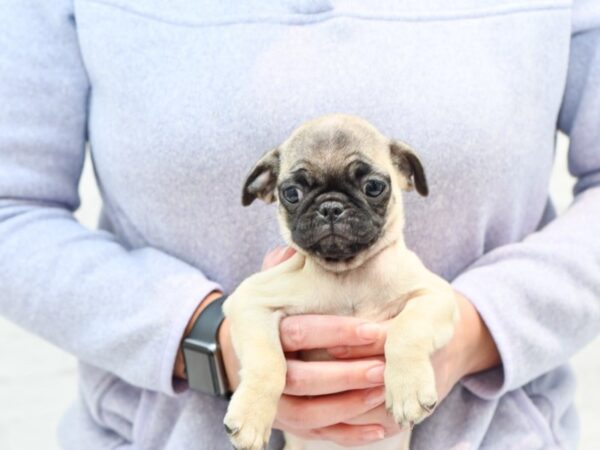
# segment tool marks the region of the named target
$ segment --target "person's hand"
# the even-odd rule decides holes
[[[381,327],[353,317],[318,315],[300,315],[284,318],[281,323],[280,334],[282,345],[287,354],[287,379],[274,426],[306,439],[330,440],[345,446],[361,445],[400,433],[400,428],[385,409],[383,381],[384,361],[382,356],[369,357],[353,360],[303,361],[296,358],[296,351],[329,347],[336,347],[342,344],[352,346],[368,346],[377,341],[381,334]]]
[[[360,319],[319,315],[290,316],[281,321],[280,338],[287,357],[287,377],[283,395],[280,400],[274,427],[290,432],[303,438],[329,440],[345,446],[363,444],[397,433],[400,429],[384,409],[383,370],[384,366],[382,358],[365,358],[355,361],[318,361],[306,362],[295,359],[295,351],[326,346],[334,347],[341,345],[364,345],[377,341],[380,326],[373,327]],[[221,327],[220,339],[230,386],[234,390],[239,383],[239,364],[230,342],[228,322]]]

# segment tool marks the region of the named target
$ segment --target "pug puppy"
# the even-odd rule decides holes
[[[226,301],[223,308],[230,323],[233,346],[240,361],[240,383],[232,398],[224,422],[234,448],[257,450],[266,447],[286,379],[286,363],[279,337],[279,322],[284,316],[309,313],[353,316],[375,321],[393,319],[387,335],[384,378],[386,407],[395,420],[406,428],[407,432],[363,447],[370,449],[408,449],[410,428],[430,414],[437,403],[436,385],[430,355],[450,340],[458,314],[453,291],[447,282],[428,270],[414,253],[407,249],[403,237],[404,216],[401,191],[414,189],[424,197],[429,192],[423,167],[415,152],[405,143],[387,138],[365,120],[349,115],[333,114],[314,119],[300,126],[278,147],[267,152],[251,170],[243,186],[242,203],[248,206],[257,198],[278,204],[278,218],[283,237],[297,252],[292,258],[270,269],[247,278]],[[340,446],[324,441],[304,441],[286,434],[286,450],[333,449]]]

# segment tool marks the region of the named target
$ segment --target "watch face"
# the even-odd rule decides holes
[[[184,339],[183,346],[184,350],[190,350],[202,353],[209,355],[216,353],[217,349],[217,344],[213,341],[211,342],[196,338],[197,337],[188,337]]]
[[[207,345],[193,339],[185,338],[183,348],[186,374],[190,388],[205,393],[228,398],[230,394],[228,390],[226,379],[226,375],[223,364],[220,350],[215,344]]]
[[[202,392],[214,395],[220,394],[215,387],[214,357],[212,353],[205,350],[199,350],[184,347],[184,354],[187,378],[190,388]]]

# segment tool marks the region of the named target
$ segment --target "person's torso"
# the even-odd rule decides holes
[[[429,1],[245,2],[243,6],[223,1],[189,2],[79,0],[76,18],[84,62],[91,81],[89,132],[93,158],[108,213],[116,233],[128,246],[156,246],[193,264],[229,289],[257,268],[264,252],[279,239],[273,207],[259,204],[243,209],[240,200],[243,177],[261,153],[281,143],[293,128],[305,120],[329,112],[345,112],[365,117],[388,135],[407,141],[421,155],[431,186],[429,199],[406,194],[407,242],[433,270],[450,279],[486,250],[521,238],[537,228],[547,200],[549,175],[553,159],[556,120],[565,80],[570,27],[569,2],[532,0],[522,2],[461,0],[452,2]]]
[[[449,280],[489,249],[519,240],[537,229],[547,206],[550,171],[553,161],[556,122],[565,83],[571,26],[570,1],[557,0],[356,1],[233,1],[76,0],[76,21],[83,59],[91,84],[88,129],[94,164],[104,201],[104,222],[127,247],[153,246],[191,263],[229,291],[258,268],[265,252],[280,241],[274,207],[257,203],[243,209],[240,202],[243,177],[262,153],[281,143],[291,130],[305,120],[330,112],[353,113],[370,121],[386,135],[407,141],[421,155],[430,185],[430,196],[424,199],[413,193],[405,196],[407,245],[435,272]],[[441,423],[432,420],[427,434],[431,439],[451,433],[460,441],[462,430],[440,432]],[[454,413],[475,419],[456,399]]]

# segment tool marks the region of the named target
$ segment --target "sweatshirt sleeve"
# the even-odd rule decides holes
[[[463,386],[482,398],[494,398],[525,384],[542,374],[567,362],[571,356],[594,338],[600,330],[600,2],[591,0],[575,2],[573,13],[573,26],[567,82],[558,124],[559,129],[569,136],[569,170],[577,179],[574,201],[566,212],[537,232],[530,235],[521,242],[500,247],[483,256],[454,280],[453,286],[473,303],[488,326],[500,352],[502,367],[464,378]]]
[[[78,185],[83,163],[86,137],[87,100],[90,89],[79,51],[75,22],[70,1],[8,0],[0,2],[0,314],[31,332],[44,338],[88,363],[114,373],[131,384],[173,395],[172,370],[180,339],[188,321],[199,302],[218,285],[208,280],[194,267],[153,248],[126,250],[110,233],[87,230],[75,220],[72,213],[79,206]]]

